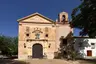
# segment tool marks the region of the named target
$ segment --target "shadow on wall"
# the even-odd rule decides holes
[[[64,38],[64,36],[61,36],[60,41],[60,46],[59,44],[60,48],[58,49],[58,53],[57,57],[62,59],[63,58],[69,59],[73,59],[74,54],[75,56],[74,51],[74,42],[68,42],[74,39],[72,38]],[[69,39],[70,39],[70,40],[69,41]]]
[[[84,53],[84,49],[90,46],[91,45],[87,42],[89,42],[88,38],[70,38],[69,37],[70,41],[68,41],[68,38],[64,38],[64,36],[61,36],[60,41],[60,49],[59,47],[58,52],[55,53],[55,58],[61,59],[59,58],[63,59],[61,58],[71,59],[82,58],[87,55]]]
[[[57,56],[54,58],[60,58],[58,59],[64,58],[69,59],[69,56],[72,60],[74,53],[73,55],[74,51],[74,42],[72,41],[74,41],[72,37],[72,32],[70,32],[66,37],[62,36],[61,36],[59,40],[60,42],[59,48],[60,47],[57,52],[56,54],[55,52],[55,56]]]
[[[74,38],[74,44],[75,42],[74,47],[74,48],[76,52],[78,55],[77,57],[82,58],[87,55],[84,53],[84,49],[90,46],[91,45],[87,42],[89,42],[88,38]]]
[[[55,58],[58,59],[65,58],[67,54],[66,50],[65,52],[66,48],[65,50],[66,47],[64,46],[67,46],[67,39],[64,38],[64,36],[61,36],[59,40],[60,40],[60,46],[59,44],[60,48],[59,47],[57,52],[55,52]]]

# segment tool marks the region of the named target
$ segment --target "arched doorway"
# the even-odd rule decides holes
[[[32,58],[43,58],[43,48],[41,44],[34,44],[32,48],[32,54],[33,52]]]

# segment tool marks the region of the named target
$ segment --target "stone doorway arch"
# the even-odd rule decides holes
[[[37,43],[33,45],[32,50],[32,58],[43,58],[43,46],[41,44]]]

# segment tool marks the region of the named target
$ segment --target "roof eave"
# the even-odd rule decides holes
[[[53,21],[53,20],[48,18],[48,17],[43,16],[43,15],[38,13],[37,11],[36,13],[29,15],[17,20],[19,22],[30,17],[35,16],[33,15],[38,15],[46,19],[47,20],[51,21],[51,22],[55,23],[55,21]]]

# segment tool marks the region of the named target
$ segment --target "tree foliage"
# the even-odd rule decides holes
[[[71,13],[72,19],[72,23],[71,21],[72,27],[74,27],[78,28],[82,30],[80,33],[80,35],[85,36],[83,35],[88,35],[90,37],[95,37],[96,35],[96,0],[81,0],[81,3],[78,7],[74,8],[72,14]]]
[[[2,35],[0,35],[0,48],[1,54],[6,55],[16,55],[18,51],[18,38],[16,37],[10,37]]]
[[[70,59],[71,60],[75,60],[75,59],[77,55],[76,50],[75,52],[74,45],[73,38],[71,37],[72,35],[68,38],[70,39],[67,39],[62,36],[61,35],[60,42],[60,47],[55,58],[64,59],[62,58],[69,60]]]

